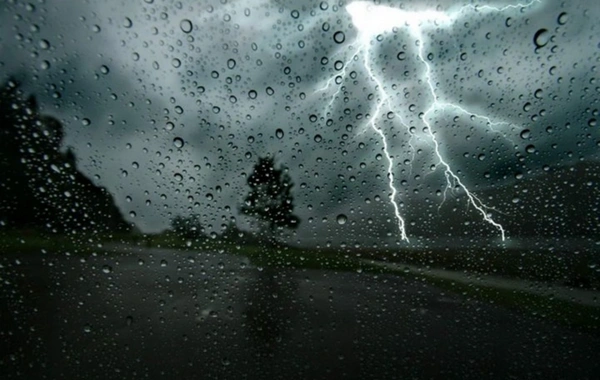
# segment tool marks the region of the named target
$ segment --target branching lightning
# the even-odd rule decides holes
[[[399,118],[401,126],[406,128],[411,137],[409,143],[414,155],[412,140],[414,136],[409,126],[396,109],[398,105],[387,91],[383,81],[372,69],[371,49],[370,42],[377,35],[390,32],[395,28],[406,28],[418,46],[417,57],[424,69],[423,74],[431,96],[431,103],[422,116],[425,135],[432,145],[439,167],[443,168],[447,185],[444,194],[444,201],[448,190],[457,187],[465,192],[469,204],[480,213],[484,221],[490,224],[499,231],[501,238],[505,241],[505,231],[502,225],[495,221],[490,214],[493,209],[485,204],[472,192],[467,187],[453,169],[440,150],[440,145],[432,126],[430,119],[437,110],[450,110],[482,120],[492,132],[499,133],[505,138],[507,137],[495,127],[511,124],[506,121],[494,121],[490,117],[472,112],[455,103],[441,99],[436,90],[431,66],[424,56],[424,48],[426,41],[424,30],[429,27],[449,27],[466,13],[503,12],[512,10],[529,8],[542,0],[531,0],[527,2],[503,6],[475,5],[471,4],[463,6],[454,11],[443,12],[437,11],[407,11],[386,6],[376,5],[362,1],[354,2],[346,6],[346,10],[350,15],[358,33],[355,43],[356,47],[341,71],[331,78],[315,92],[327,92],[334,84],[338,84],[338,88],[332,95],[325,111],[330,110],[342,88],[341,84],[346,78],[348,68],[362,56],[363,68],[374,83],[378,94],[374,110],[365,123],[380,137],[388,164],[387,173],[390,192],[390,201],[393,207],[399,230],[402,239],[408,241],[404,219],[400,212],[396,197],[398,192],[394,184],[394,156],[390,153],[388,140],[384,131],[377,123],[383,110],[387,109]],[[336,78],[341,79],[341,83],[336,83]]]

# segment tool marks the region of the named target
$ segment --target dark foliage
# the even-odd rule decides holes
[[[292,229],[296,229],[300,223],[300,219],[293,213],[294,208],[293,197],[291,192],[293,184],[285,168],[276,169],[274,159],[270,157],[261,157],[254,167],[253,171],[247,180],[250,190],[243,204],[240,209],[241,213],[253,217],[259,222],[264,233],[268,233],[268,238],[273,238],[277,232],[284,228]]]
[[[101,231],[130,230],[130,226],[125,221],[106,189],[95,185],[77,169],[75,156],[70,148],[65,152],[60,151],[63,134],[63,128],[60,122],[52,117],[40,114],[35,96],[25,97],[15,80],[10,80],[0,87],[0,174],[3,178],[0,182],[0,221],[5,228],[18,229],[28,228],[35,229],[49,229],[56,232],[83,230],[95,232]]]

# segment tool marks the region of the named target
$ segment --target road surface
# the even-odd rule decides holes
[[[401,276],[310,270],[280,270],[255,268],[245,258],[224,253],[199,253],[137,248],[108,255],[91,256],[7,253],[0,256],[0,379],[385,379],[406,378],[595,378],[600,372],[600,333],[574,329],[534,316],[465,298]]]

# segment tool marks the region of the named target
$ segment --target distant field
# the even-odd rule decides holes
[[[211,251],[246,256],[256,267],[265,267],[346,271],[376,275],[391,274],[411,277],[465,297],[503,305],[529,314],[588,329],[600,329],[600,308],[575,304],[528,293],[470,284],[458,283],[422,273],[418,274],[409,271],[395,270],[368,264],[367,259],[408,264],[426,268],[435,268],[487,275],[494,275],[570,285],[575,287],[596,288],[600,282],[598,268],[594,265],[596,257],[590,252],[580,253],[552,253],[512,249],[482,250],[471,249],[417,250],[401,250],[310,249],[277,245],[262,245],[239,242],[235,243],[213,239],[191,240],[172,235],[91,234],[81,233],[66,235],[43,234],[32,231],[13,231],[0,233],[0,253],[34,253],[82,255],[98,254],[107,255],[116,254],[111,244],[144,248],[166,248],[189,252]]]
[[[392,249],[316,248],[301,248],[282,245],[261,245],[255,241],[246,242],[242,241],[234,242],[208,238],[200,239],[188,239],[167,233],[151,235],[119,234],[96,234],[81,232],[65,235],[42,233],[35,231],[0,231],[0,251],[12,250],[27,251],[44,249],[48,251],[67,250],[74,254],[102,250],[105,244],[118,242],[142,247],[158,247],[189,250],[226,250],[230,253],[243,255],[263,266],[315,268],[349,270],[360,269],[359,260],[370,259],[413,265],[428,268],[442,269],[488,275],[525,279],[585,288],[600,288],[600,253],[587,249],[576,251],[557,250],[552,252],[539,250],[510,248],[461,248],[396,250]]]

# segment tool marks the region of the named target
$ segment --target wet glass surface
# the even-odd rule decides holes
[[[597,23],[600,7],[584,1],[466,2],[434,1],[376,2],[348,1],[165,1],[153,0],[84,2],[8,0],[0,4],[0,376],[7,379],[248,378],[320,379],[457,378],[595,378],[600,369],[599,147],[598,117],[600,46]]]

